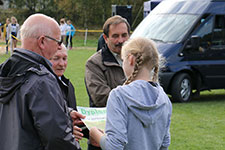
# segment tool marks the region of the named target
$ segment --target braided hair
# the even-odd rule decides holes
[[[147,67],[151,73],[151,80],[154,82],[158,82],[158,74],[160,66],[160,55],[159,55],[156,47],[153,41],[146,38],[137,37],[139,38],[134,38],[126,42],[122,48],[122,56],[126,56],[130,54],[134,56],[135,58],[135,64],[134,69],[132,73],[127,79],[124,84],[128,84],[132,82],[138,74],[142,67]]]

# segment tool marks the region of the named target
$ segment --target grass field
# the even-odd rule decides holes
[[[171,146],[168,148],[171,150],[225,150],[225,90],[214,90],[209,92],[210,91],[201,92],[201,96],[195,99],[188,103],[173,103],[173,110],[171,128],[171,139],[172,137]],[[69,51],[68,66],[67,70],[65,74],[71,80],[74,85],[77,99],[77,104],[80,106],[89,106],[88,99],[84,83],[84,75],[85,63],[88,58],[95,52],[97,43],[97,39],[91,39],[87,43],[87,47],[82,47],[82,38],[78,44],[78,48]],[[9,55],[0,55],[0,63],[1,63],[10,56]],[[83,149],[86,149],[87,143],[86,145],[87,140],[82,140],[81,145]],[[75,38],[74,40],[78,40],[78,39]],[[74,43],[76,46],[76,41]]]

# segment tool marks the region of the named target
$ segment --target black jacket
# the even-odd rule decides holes
[[[60,86],[62,85],[57,77],[52,70],[49,61],[43,57],[30,51],[22,49],[15,49],[13,55],[4,63],[0,65],[0,149],[5,150],[76,150],[79,146],[72,134],[72,122],[65,102],[63,93]]]
[[[62,77],[61,75],[61,79],[65,84],[63,86],[63,90],[65,94],[66,98],[66,100],[68,107],[73,108],[75,110],[77,110],[76,106],[76,102],[75,91],[74,87],[70,81],[63,75]]]

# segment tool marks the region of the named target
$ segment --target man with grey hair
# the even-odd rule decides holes
[[[73,134],[73,128],[72,121],[75,123],[79,122],[79,119],[85,117],[74,111],[69,111],[66,105],[64,95],[61,89],[62,83],[58,78],[51,68],[51,64],[48,59],[50,59],[55,53],[57,51],[62,49],[60,40],[61,36],[59,26],[55,20],[43,14],[34,14],[26,19],[21,29],[21,48],[15,49],[13,55],[6,61],[0,65],[0,145],[0,149],[5,150],[75,150],[79,149],[79,145]]]

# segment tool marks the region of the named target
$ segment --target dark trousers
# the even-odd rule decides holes
[[[90,144],[88,144],[88,149],[86,150],[103,150],[99,147],[97,147]]]
[[[71,36],[67,35],[66,38],[66,48],[68,46],[69,42],[70,42],[70,46],[69,44],[70,48],[72,48],[72,38],[74,38],[70,35]],[[70,39],[70,41],[68,40]]]
[[[8,53],[8,40],[6,38],[6,53]]]

